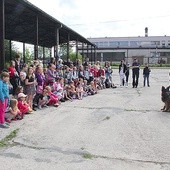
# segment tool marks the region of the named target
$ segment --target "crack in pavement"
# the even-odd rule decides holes
[[[133,113],[133,111],[142,112],[146,112],[159,111],[157,110],[150,110],[148,109],[144,110],[130,109],[121,109],[117,107],[84,107],[74,106],[73,108],[87,109],[94,110],[105,110],[106,109],[110,110],[123,111],[130,111],[128,112],[132,111]],[[161,110],[158,112],[163,112]],[[66,107],[71,107],[69,106],[68,106]]]
[[[13,141],[15,145],[15,146],[19,146],[33,149],[38,150],[36,149],[41,150],[46,150],[52,152],[58,151],[56,152],[61,153],[65,155],[75,155],[84,156],[84,154],[88,154],[92,156],[92,158],[99,158],[111,160],[116,160],[128,162],[134,162],[145,163],[158,164],[162,166],[163,165],[170,165],[170,162],[162,161],[158,162],[160,161],[143,160],[137,159],[130,159],[126,158],[112,157],[99,155],[91,154],[90,152],[83,150],[84,151],[80,150],[70,149],[63,150],[62,148],[58,147],[53,148],[33,146],[27,145],[17,142],[15,142]]]

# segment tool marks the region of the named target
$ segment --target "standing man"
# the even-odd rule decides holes
[[[133,88],[137,88],[138,84],[139,75],[140,65],[137,60],[135,57],[132,65],[132,80],[133,78],[132,86]]]

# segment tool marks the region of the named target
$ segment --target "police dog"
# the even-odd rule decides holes
[[[169,85],[166,89],[163,85],[162,87],[161,94],[161,98],[165,105],[164,106],[161,110],[165,112],[170,112],[170,87]]]

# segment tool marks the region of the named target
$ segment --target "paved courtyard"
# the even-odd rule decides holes
[[[50,107],[26,116],[23,120],[11,123],[11,129],[0,129],[0,141],[15,130],[18,129],[16,137],[12,139],[6,147],[0,147],[0,169],[3,170],[170,170],[170,113],[160,111],[164,104],[161,101],[161,85],[169,86],[169,69],[152,69],[150,79],[150,87],[143,87],[143,79],[141,70],[139,87],[133,89],[130,82],[127,88],[119,86],[119,81],[118,70],[114,70],[113,79],[118,88],[114,89],[107,89],[99,91],[99,94],[85,98],[81,101],[77,100],[63,103],[57,108]],[[131,74],[130,81],[131,83]]]

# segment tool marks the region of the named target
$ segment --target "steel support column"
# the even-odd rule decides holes
[[[86,61],[84,59],[84,43],[82,41],[82,62]]]
[[[96,47],[94,47],[94,59],[96,62]]]
[[[0,66],[0,70],[4,69],[5,67],[5,49],[4,45],[5,35],[5,6],[4,8],[5,4],[5,2],[6,1],[2,0],[0,2],[0,24],[1,22],[0,27],[0,36],[1,34],[0,39],[0,61],[1,59]]]
[[[78,59],[78,38],[76,41],[76,59]]]
[[[10,39],[9,44],[9,51],[10,55],[9,53],[10,57],[9,55],[11,61],[12,59],[12,41]]]
[[[25,50],[25,43],[23,43],[23,62],[26,63],[26,59],[25,52],[26,48]]]
[[[67,46],[67,61],[68,63],[69,55],[69,44],[70,38],[70,34],[68,33]]]
[[[39,37],[39,19],[37,15],[36,22],[36,45],[34,47],[35,52],[34,55],[34,59],[37,60],[38,58],[38,51]]]
[[[56,45],[54,47],[54,57],[56,60],[57,62],[59,58],[58,50],[59,52],[58,48],[59,44],[59,28],[56,28],[55,37],[56,41]]]
[[[87,53],[86,58],[89,58],[89,51],[88,44],[86,45],[87,49]],[[91,62],[92,62],[90,59],[88,60]]]
[[[45,47],[43,47],[43,66],[44,68],[45,60]]]
[[[92,44],[91,46],[91,59],[92,63],[94,63],[95,64],[93,60],[92,49]]]

